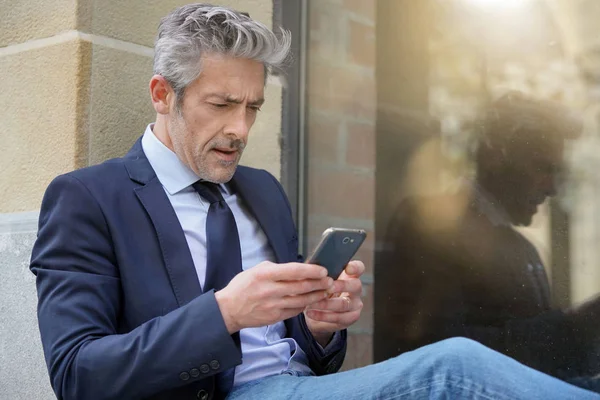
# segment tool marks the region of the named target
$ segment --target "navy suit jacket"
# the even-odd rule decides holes
[[[243,362],[241,352],[227,331],[212,291],[202,292],[184,234],[168,198],[147,159],[139,140],[125,157],[59,176],[48,186],[41,208],[38,237],[33,249],[30,268],[37,277],[39,328],[52,386],[59,399],[179,399],[222,398],[227,394],[216,389],[215,376]],[[299,261],[297,236],[288,201],[279,182],[266,171],[239,167],[230,183],[262,226],[279,263]],[[286,321],[287,335],[294,338],[307,355],[312,369],[318,375],[336,372],[341,365],[346,350],[346,331],[342,332],[341,345],[325,354],[308,331],[304,318],[301,314]]]

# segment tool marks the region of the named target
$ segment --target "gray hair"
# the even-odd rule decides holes
[[[249,15],[224,7],[197,3],[179,7],[162,19],[159,25],[154,52],[154,73],[163,76],[172,87],[176,95],[178,108],[183,98],[186,89],[201,73],[201,57],[205,54],[215,53],[234,57],[251,59],[263,63],[265,67],[265,80],[271,71],[282,69],[288,61],[291,39],[290,33],[282,29],[279,37],[262,23],[251,19]]]

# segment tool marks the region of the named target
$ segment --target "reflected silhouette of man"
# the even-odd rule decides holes
[[[377,276],[377,289],[387,300],[385,310],[376,316],[377,343],[375,347],[375,359],[380,360],[450,337],[461,336],[473,339],[536,369],[564,379],[589,375],[588,357],[595,303],[579,310],[558,310],[552,308],[549,283],[542,260],[534,246],[513,227],[530,225],[539,207],[547,198],[556,194],[556,182],[562,168],[565,140],[578,138],[582,126],[565,108],[553,103],[538,101],[517,92],[510,92],[493,103],[486,117],[475,158],[476,179],[465,182],[457,193],[417,198],[410,197],[401,203],[390,225]]]

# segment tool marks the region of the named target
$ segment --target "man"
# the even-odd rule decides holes
[[[378,294],[385,297],[389,307],[375,319],[381,337],[376,350],[376,359],[385,359],[449,337],[462,336],[476,340],[525,364],[563,379],[577,378],[598,373],[590,359],[597,353],[593,346],[600,303],[592,300],[585,308],[564,311],[551,308],[550,287],[541,258],[533,245],[512,226],[529,226],[538,208],[547,198],[556,194],[556,182],[562,168],[565,140],[578,138],[582,125],[564,108],[552,103],[535,100],[516,92],[510,92],[493,103],[486,118],[475,159],[476,180],[463,185],[462,189],[453,194],[408,199],[401,204],[390,226],[388,240],[389,250],[378,269]]]
[[[50,184],[41,209],[39,235],[33,251],[31,270],[37,275],[39,325],[52,385],[60,399],[115,399],[328,398],[422,397],[450,395],[475,398],[504,393],[504,397],[548,398],[548,394],[594,398],[592,394],[541,375],[473,342],[459,338],[368,369],[333,375],[342,364],[346,343],[346,328],[358,319],[362,305],[360,276],[365,269],[361,262],[350,262],[340,279],[332,283],[323,267],[299,263],[296,234],[286,197],[279,183],[266,172],[237,166],[261,103],[266,72],[284,62],[290,47],[288,34],[279,39],[262,24],[228,8],[193,4],[179,8],[162,20],[155,46],[155,73],[150,82],[150,95],[158,117],[125,157],[61,176]],[[495,381],[487,382],[491,370],[504,367]],[[520,389],[505,391],[509,381]],[[484,362],[489,368],[471,368]]]

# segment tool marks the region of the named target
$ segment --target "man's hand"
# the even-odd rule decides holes
[[[245,328],[269,325],[295,316],[302,312],[306,307],[327,297],[333,286],[333,280],[327,276],[327,270],[321,266],[299,263],[277,264],[269,262],[264,262],[235,276],[225,288],[215,293],[215,297],[229,332],[233,333]]]
[[[361,298],[362,292],[362,283],[359,278],[365,272],[365,267],[363,263],[359,261],[352,261],[346,266],[345,270],[334,283],[330,292],[335,295],[330,298],[326,298],[306,308],[305,315],[307,324],[309,329],[315,338],[323,347],[327,345],[334,332],[345,329],[354,323],[359,319],[363,305]]]

